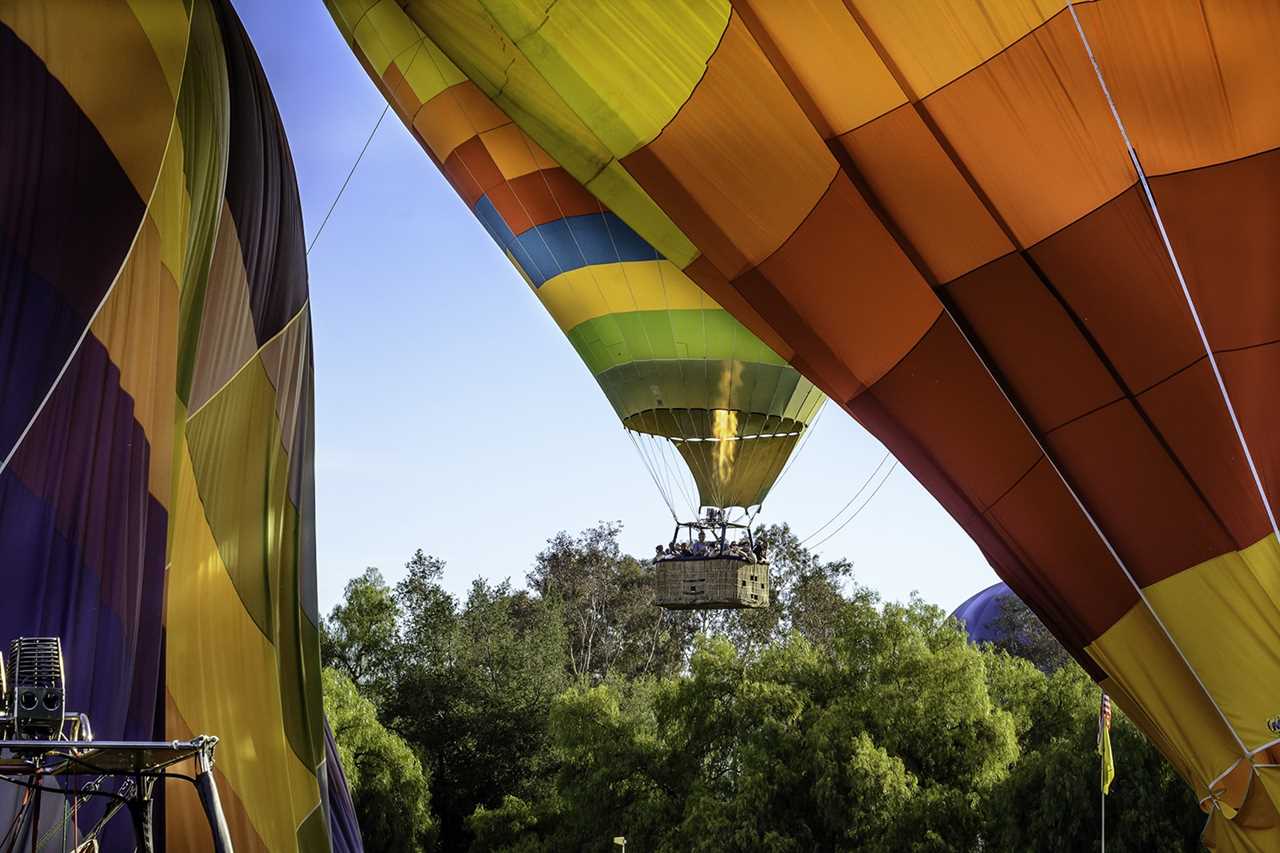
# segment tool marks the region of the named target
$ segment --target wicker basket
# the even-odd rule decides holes
[[[739,560],[715,558],[717,559],[659,561],[656,566],[655,604],[668,609],[726,609],[766,607],[769,602],[768,564],[762,563],[749,563]]]

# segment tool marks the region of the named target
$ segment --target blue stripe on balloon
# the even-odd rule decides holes
[[[631,261],[656,260],[661,258],[655,249],[613,213],[587,214],[559,219],[534,227],[516,236],[486,195],[475,204],[474,213],[495,241],[515,259],[536,288],[561,273],[590,265]]]

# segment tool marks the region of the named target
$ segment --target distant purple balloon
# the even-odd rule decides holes
[[[993,642],[1000,638],[996,630],[996,622],[1001,613],[1003,600],[1007,597],[1012,597],[1013,593],[1005,583],[1001,582],[982,590],[968,599],[955,610],[952,615],[963,623],[972,643]]]

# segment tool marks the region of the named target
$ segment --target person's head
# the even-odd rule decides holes
[[[705,541],[705,531],[700,529],[698,535],[698,541]]]

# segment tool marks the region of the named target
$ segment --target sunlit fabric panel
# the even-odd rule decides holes
[[[217,734],[217,780],[237,849],[329,851],[331,821],[344,827],[344,850],[360,849],[349,798],[324,751],[314,553],[312,357],[301,211],[287,142],[261,67],[231,6],[222,0],[103,3],[0,4],[0,343],[0,622],[6,635],[60,635],[69,679],[68,706],[89,715],[98,738],[151,740]],[[164,842],[169,850],[209,849],[208,825],[190,788],[171,782],[164,795]],[[124,822],[103,839],[109,850],[133,846]],[[73,831],[86,830],[102,809],[89,808]]]
[[[592,184],[601,169],[619,168],[616,158],[658,135],[668,115],[695,86],[725,24],[726,11],[712,4],[661,9],[645,3],[610,5],[579,3],[555,17],[555,26],[533,26],[532,7],[510,9],[509,23],[523,33],[511,42],[493,40],[496,32],[484,28],[485,12],[474,4],[421,10],[451,29],[447,39],[480,39],[494,51],[520,43],[553,65],[555,78],[573,91],[567,99],[541,81],[536,72],[505,72],[512,93],[527,86],[535,98],[559,104],[553,120],[592,145],[596,176],[560,165],[550,151],[565,153],[567,143],[550,130],[527,131],[503,111],[504,96],[488,79],[470,80],[399,4],[387,3],[332,3],[330,9],[371,76],[462,199],[551,314],[604,391],[623,425],[634,432],[667,440],[692,475],[701,505],[747,507],[761,503],[823,399],[817,389],[698,285],[657,246],[671,243],[664,223],[639,212],[628,221],[624,212],[646,210],[653,204],[633,182],[603,194]],[[616,45],[588,45],[579,38],[586,32],[619,30],[646,53],[618,66]],[[608,78],[608,92],[573,84],[583,68]],[[578,108],[601,119],[597,139],[577,117]],[[660,78],[637,77],[641,68],[663,68]],[[616,94],[639,85],[619,109]],[[640,235],[632,222],[649,224],[650,238]],[[664,57],[674,49],[679,54],[668,68]],[[487,53],[477,63],[497,61]]]
[[[996,570],[1151,737],[1196,790],[1209,817],[1205,842],[1222,851],[1280,846],[1273,753],[1280,738],[1280,704],[1266,687],[1280,677],[1275,510],[1280,471],[1275,384],[1280,371],[1280,204],[1280,111],[1275,108],[1280,8],[1267,0],[1145,2],[1141,0],[828,0],[699,2],[653,17],[650,4],[491,0],[395,3],[331,0],[335,19],[385,92],[398,91],[376,39],[448,58],[448,88],[465,93],[481,134],[511,123],[645,241],[881,439],[971,535]],[[458,121],[424,94],[410,124],[448,174],[450,153],[467,139]],[[390,37],[390,19],[411,21]]]

